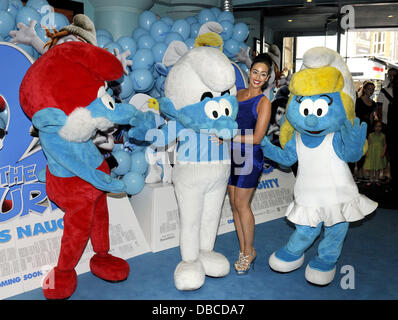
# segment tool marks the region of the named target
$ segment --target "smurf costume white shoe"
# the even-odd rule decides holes
[[[305,272],[305,277],[307,281],[313,284],[321,286],[325,286],[329,284],[333,281],[336,272],[336,268],[335,264],[330,264],[325,262],[321,260],[317,257],[314,257],[307,266]]]
[[[282,248],[272,254],[269,259],[269,266],[270,266],[272,270],[279,272],[286,273],[293,271],[301,267],[304,261],[304,254],[296,256],[288,252],[285,248]]]

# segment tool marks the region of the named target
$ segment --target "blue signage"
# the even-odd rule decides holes
[[[18,47],[10,43],[0,42],[0,100],[4,106],[0,110],[0,118],[4,128],[0,128],[5,134],[1,134],[0,152],[0,226],[15,218],[27,216],[32,212],[41,214],[48,208],[48,202],[44,183],[39,182],[38,173],[46,168],[47,161],[41,149],[38,138],[31,135],[32,127],[31,121],[24,113],[19,102],[19,88],[25,74],[35,60]],[[2,238],[7,238],[7,233],[0,234],[0,243]]]

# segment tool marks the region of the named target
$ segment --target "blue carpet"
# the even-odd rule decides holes
[[[286,243],[294,228],[283,218],[256,225],[255,234],[255,246],[258,253],[254,271],[245,276],[238,276],[231,268],[231,273],[223,278],[207,278],[204,286],[197,291],[181,292],[175,288],[173,278],[174,269],[180,260],[179,247],[155,253],[147,253],[128,260],[131,268],[130,276],[126,281],[116,284],[103,281],[90,273],[79,275],[77,290],[69,300],[282,300],[398,300],[398,249],[398,210],[379,209],[359,222],[352,223],[339,260],[335,279],[329,286],[321,287],[310,285],[305,279],[304,274],[305,266],[316,253],[319,238],[306,253],[305,262],[301,268],[289,274],[274,273],[268,266],[268,259],[271,253]],[[232,266],[238,255],[238,244],[235,231],[219,236],[216,242],[216,250],[224,254],[229,260]],[[344,265],[352,266],[354,271],[355,289],[342,289],[341,282],[346,274],[340,271]],[[44,300],[41,288],[9,298],[9,300]]]

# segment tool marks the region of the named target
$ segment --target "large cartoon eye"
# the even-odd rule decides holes
[[[97,97],[100,98],[105,107],[111,110],[114,110],[115,106],[115,102],[113,98],[105,91],[105,87],[101,87],[98,92]]]
[[[304,99],[300,104],[299,110],[300,114],[306,117],[307,116],[313,113],[313,107],[314,109],[313,101],[310,99]]]
[[[318,117],[322,117],[326,115],[328,111],[329,107],[328,103],[326,100],[322,99],[317,99],[314,103],[314,114]]]
[[[225,99],[221,99],[219,103],[220,109],[223,114],[224,115],[228,117],[232,115],[232,107],[229,102]]]
[[[210,101],[206,103],[204,110],[206,114],[210,119],[215,120],[222,116],[223,115],[223,111],[221,109],[219,104],[215,101]]]
[[[109,94],[105,94],[105,95],[101,97],[101,100],[102,102],[105,106],[106,107],[111,110],[114,110],[115,106],[115,103],[113,99]]]

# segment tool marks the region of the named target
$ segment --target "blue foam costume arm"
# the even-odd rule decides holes
[[[104,191],[117,192],[125,192],[125,186],[121,180],[114,179],[108,174],[96,169],[105,160],[91,140],[84,142],[74,142],[66,141],[58,135],[58,132],[65,123],[67,117],[62,110],[53,108],[47,108],[39,111],[33,116],[32,121],[33,125],[39,130],[40,141],[44,152],[47,158],[49,170],[54,175],[60,177],[71,177],[76,176],[90,183],[96,188]]]
[[[261,142],[261,148],[263,152],[264,156],[284,166],[289,167],[296,163],[298,159],[296,149],[296,133],[292,137],[285,145],[283,149],[272,144],[269,140],[265,135]]]
[[[136,112],[135,116],[131,119],[129,124],[134,127],[129,130],[128,135],[131,138],[142,141],[149,141],[146,139],[146,135],[149,130],[157,128],[157,124],[156,117],[155,113],[149,111],[145,112],[139,111],[141,110],[136,110]]]
[[[342,160],[346,162],[355,162],[361,159],[363,152],[363,147],[365,143],[367,130],[367,124],[363,122],[360,125],[360,120],[357,118],[355,118],[352,125],[350,120],[347,120],[341,130],[335,133],[333,140],[333,146],[336,153],[338,157]]]

